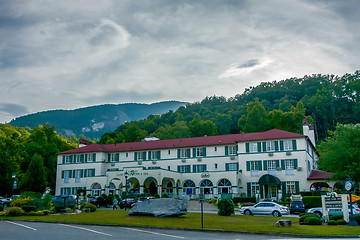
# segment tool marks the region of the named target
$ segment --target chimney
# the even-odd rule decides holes
[[[307,119],[303,119],[303,135],[307,136],[314,146],[315,146],[315,133],[313,125],[310,124]]]
[[[79,148],[86,146],[90,144],[90,142],[84,139],[80,138],[79,141]]]

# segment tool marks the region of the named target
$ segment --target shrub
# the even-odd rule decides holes
[[[340,220],[344,218],[343,215],[339,214],[337,215],[333,215],[329,217],[329,220],[336,220],[334,221]]]
[[[243,203],[247,203],[249,202],[256,203],[256,198],[254,197],[234,197],[233,200],[234,204]]]
[[[360,226],[360,214],[355,214],[355,219]]]
[[[24,206],[29,206],[33,204],[31,203],[35,200],[33,198],[27,197],[19,197],[19,198],[12,200],[11,204],[9,205],[12,207],[18,207],[22,208]]]
[[[306,214],[301,214],[301,215],[299,219],[299,223],[300,225],[305,224],[306,224],[305,221],[307,218],[317,218],[321,221],[322,220],[318,217],[319,216],[313,213],[304,213]]]
[[[31,216],[36,216],[36,212],[35,211],[31,211],[27,214]]]
[[[162,198],[169,198],[168,194],[167,193],[163,193],[161,197]]]
[[[307,225],[322,225],[322,222],[320,218],[318,217],[307,217],[306,219],[305,217],[304,224]]]
[[[81,209],[85,208],[89,208],[90,210],[90,212],[95,212],[97,208],[96,207],[96,206],[90,203],[86,203],[81,205]]]
[[[155,198],[160,198],[160,195],[156,193],[153,195]]]
[[[343,219],[339,219],[341,220],[337,220],[337,224],[340,225],[347,225],[347,222]]]
[[[23,209],[19,207],[11,207],[11,208],[7,210],[6,215],[9,216],[21,216],[25,214],[23,213],[25,213]]]
[[[233,201],[229,198],[225,197],[226,198],[222,198],[218,203],[218,214],[222,216],[229,216],[234,213],[234,205]]]
[[[330,220],[326,223],[329,225],[338,225],[338,222],[334,220]]]
[[[21,207],[24,211],[28,213],[34,211],[35,212],[36,211],[36,207],[34,206],[24,206],[22,207]]]
[[[6,214],[6,212],[2,211],[0,211],[0,216],[5,216]]]
[[[44,215],[48,215],[52,212],[49,210],[44,210],[42,211]]]
[[[4,211],[4,206],[2,205],[0,205],[0,212]]]
[[[109,194],[106,198],[106,203],[110,205],[114,204],[113,203],[114,196],[111,194]]]
[[[303,202],[307,209],[321,206],[322,204],[321,200],[321,196],[304,196],[302,200],[303,200]]]

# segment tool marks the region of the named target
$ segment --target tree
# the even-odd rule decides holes
[[[239,127],[242,128],[243,133],[244,132],[257,132],[269,130],[269,126],[267,118],[267,113],[265,107],[260,103],[258,98],[254,98],[255,101],[248,104],[247,110],[247,114],[246,116],[242,116],[239,120]]]
[[[46,171],[44,166],[43,159],[39,154],[35,153],[32,158],[28,168],[25,174],[20,182],[20,189],[23,191],[31,191],[36,192],[43,193],[47,186],[47,178]]]
[[[353,180],[355,182],[360,182],[360,124],[338,124],[335,131],[329,132],[329,137],[317,147],[320,154],[319,165],[320,163],[320,169],[331,172],[335,173],[334,179],[339,180],[345,180],[349,175]]]

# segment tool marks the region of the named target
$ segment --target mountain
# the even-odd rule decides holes
[[[11,121],[9,124],[13,126],[34,128],[40,124],[43,125],[48,122],[51,126],[55,126],[57,132],[69,136],[73,134],[79,135],[82,134],[87,137],[92,138],[99,138],[106,132],[113,131],[120,125],[126,121],[130,122],[131,121],[143,119],[152,114],[158,114],[160,115],[169,111],[175,111],[177,108],[186,104],[185,102],[173,101],[166,101],[150,104],[129,103],[123,104],[109,104],[86,107],[72,110],[52,110],[35,113],[19,117]]]

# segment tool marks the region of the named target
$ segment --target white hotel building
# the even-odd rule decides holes
[[[300,191],[310,191],[310,183],[307,179],[311,171],[317,168],[318,155],[314,143],[314,132],[311,125],[304,123],[304,135],[275,129],[264,132],[199,137],[163,140],[151,138],[141,142],[123,143],[105,145],[93,144],[58,153],[57,166],[56,194],[76,194],[78,189],[86,189],[86,194],[97,195],[111,193],[121,195],[127,185],[127,192],[134,194],[148,193],[161,195],[166,192],[170,197],[189,198],[194,198],[200,193],[204,193],[207,198],[226,196],[256,196],[260,198],[268,198],[279,199],[285,193],[296,193]],[[125,171],[128,175],[128,185],[125,184]]]

